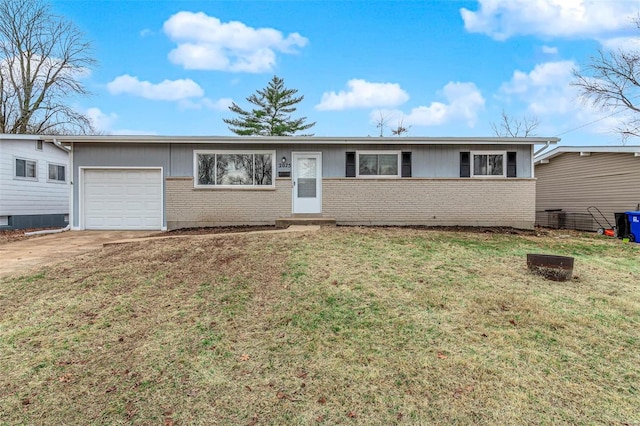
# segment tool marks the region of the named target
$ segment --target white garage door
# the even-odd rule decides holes
[[[85,169],[83,175],[83,206],[84,228],[94,230],[160,230],[162,226],[162,182],[161,169]]]

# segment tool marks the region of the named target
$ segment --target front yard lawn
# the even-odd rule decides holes
[[[113,246],[69,260],[31,275],[0,280],[0,424],[602,424],[640,424],[640,246],[588,234],[538,236],[450,232],[421,229],[340,227],[307,234],[270,234],[159,240]],[[525,254],[534,252],[573,256],[576,260],[573,281],[559,284],[528,273]]]

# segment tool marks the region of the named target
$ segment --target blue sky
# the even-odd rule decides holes
[[[76,100],[75,107],[91,116],[97,128],[108,134],[231,135],[221,118],[234,116],[227,108],[232,100],[248,109],[245,98],[268,83],[274,74],[285,79],[286,87],[298,89],[304,99],[295,115],[318,122],[312,131],[318,136],[377,136],[376,120],[383,116],[391,129],[402,120],[412,136],[492,136],[491,122],[499,122],[502,110],[516,119],[535,115],[541,123],[535,133],[540,136],[561,136],[564,145],[616,145],[622,142],[612,130],[623,114],[611,116],[582,103],[572,82],[572,70],[583,68],[599,49],[634,48],[640,33],[631,20],[640,10],[640,0],[591,0],[363,1],[255,1],[53,0],[52,9],[72,21],[91,39],[99,65],[83,79],[92,96]]]

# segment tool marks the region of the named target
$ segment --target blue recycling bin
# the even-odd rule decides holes
[[[628,218],[629,224],[629,237],[630,241],[634,241],[635,242],[640,243],[640,211],[627,211],[626,214]]]

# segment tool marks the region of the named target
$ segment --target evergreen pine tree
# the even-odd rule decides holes
[[[284,85],[284,80],[275,75],[265,88],[257,91],[245,100],[257,107],[248,111],[243,109],[234,102],[228,109],[239,115],[237,118],[223,119],[233,133],[243,136],[292,136],[299,132],[311,128],[315,123],[305,123],[306,117],[292,119],[291,115],[296,109],[295,105],[303,100],[304,96],[294,97],[298,89],[287,89]],[[313,136],[306,134],[298,136]]]

